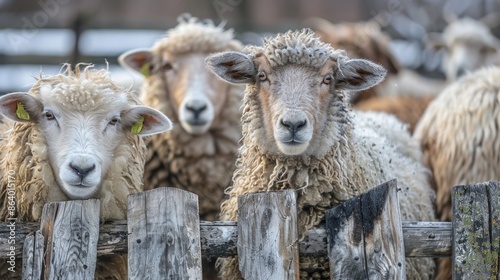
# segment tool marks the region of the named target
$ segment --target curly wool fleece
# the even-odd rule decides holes
[[[430,173],[420,162],[422,156],[417,143],[406,131],[406,127],[393,117],[385,114],[367,113],[350,113],[346,108],[344,92],[336,92],[330,104],[327,119],[331,127],[326,129],[322,143],[329,151],[321,158],[298,156],[280,156],[266,154],[262,146],[265,141],[257,138],[265,128],[262,117],[263,113],[258,99],[259,89],[254,85],[247,85],[244,98],[243,125],[243,146],[240,150],[237,166],[233,179],[233,186],[228,189],[229,198],[221,205],[221,220],[237,220],[237,197],[246,193],[292,189],[297,190],[299,235],[303,238],[306,232],[324,219],[325,211],[341,202],[360,194],[386,181],[397,178],[400,191],[399,196],[402,220],[434,220],[434,212],[433,205],[434,193],[428,181]],[[313,38],[313,34],[308,30],[300,32],[289,32],[269,40],[263,48],[255,47],[249,48],[252,54],[262,53],[277,66],[293,63],[300,63],[317,68],[323,52],[332,55],[333,60],[346,59],[341,53]],[[330,279],[328,261],[324,258],[317,259],[301,257],[301,279]],[[434,271],[433,259],[407,259],[407,276],[412,279],[430,279]],[[225,279],[241,279],[236,258],[227,258],[220,261],[221,277]],[[283,50],[309,48],[314,49],[300,54],[294,54],[291,60],[278,54]],[[317,58],[308,59],[310,53],[318,53]],[[274,45],[278,49],[273,51]],[[279,71],[279,67],[272,70]]]
[[[0,182],[0,219],[5,220],[10,217],[8,209],[8,192],[9,177],[7,171],[11,170],[15,173],[16,201],[15,210],[17,221],[39,221],[41,217],[43,206],[49,202],[69,200],[59,187],[56,181],[49,161],[45,138],[36,123],[23,123],[6,121],[0,136],[0,170],[2,174]],[[100,199],[100,210],[101,220],[117,220],[126,219],[128,194],[142,191],[142,180],[144,164],[147,151],[142,138],[136,135],[129,134],[114,152],[114,160],[102,182],[101,188],[96,197]],[[68,64],[64,73],[46,78],[40,77],[29,93],[41,99],[41,88],[48,85],[55,89],[57,99],[70,108],[87,109],[95,105],[106,105],[102,101],[117,98],[117,94],[125,94],[130,104],[141,104],[131,93],[111,83],[108,70],[93,70],[91,66],[86,66],[83,71],[79,69],[83,64],[78,64],[73,72]],[[107,261],[112,261],[112,265],[102,259],[98,262],[96,278],[100,279],[106,275],[112,275],[116,278],[126,277],[127,268],[126,257],[120,256],[110,256]],[[16,275],[9,272],[7,276],[3,274],[5,262],[0,267],[0,278],[21,279],[21,261],[17,261]],[[105,94],[96,95],[98,91]]]

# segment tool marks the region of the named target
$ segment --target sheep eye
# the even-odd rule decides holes
[[[118,117],[114,117],[110,120],[109,124],[111,125],[115,125],[119,122],[119,118]]]
[[[323,80],[323,83],[329,85],[333,79],[332,75],[329,74],[325,76]]]
[[[53,115],[52,111],[47,111],[46,110],[45,115],[48,121],[49,120],[54,120],[55,118],[54,113]]]
[[[265,81],[267,80],[267,76],[265,72],[262,71],[258,73],[258,77],[260,81]]]
[[[171,64],[167,62],[166,62],[161,66],[161,70],[163,71],[167,71],[172,69],[173,68]]]

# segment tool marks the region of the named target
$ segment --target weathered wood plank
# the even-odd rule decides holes
[[[146,192],[130,195],[128,203],[128,230],[130,234],[128,239],[129,253],[129,278],[134,279],[140,279],[145,275],[149,275],[150,279],[202,279],[201,264],[201,252],[198,207],[198,199],[195,194],[176,188],[157,188]]]
[[[44,257],[42,266],[43,274],[43,279],[49,279],[50,271],[50,265],[52,250],[48,249],[52,247],[53,228],[57,212],[58,206],[58,202],[48,203],[48,204],[44,205],[42,212],[42,216],[40,226],[40,230],[44,238]]]
[[[332,279],[405,279],[405,258],[402,227],[400,217],[396,180],[391,180],[328,211],[326,219],[328,236],[330,264]]]
[[[492,267],[492,274],[495,275],[496,273],[496,279],[500,280],[500,223],[500,183],[490,181],[488,185],[489,210],[490,216],[489,222],[490,226],[491,250],[490,256],[497,259],[492,261],[496,263],[496,267]]]
[[[451,257],[452,222],[402,222],[405,250],[405,257],[430,257],[434,258],[443,257]]]
[[[498,220],[498,209],[500,197],[499,192],[500,184],[496,182],[486,182],[474,185],[462,186],[457,186],[453,188],[452,196],[453,222],[453,239],[454,241],[452,245],[453,267],[452,275],[453,279],[493,279],[497,277],[498,271]]]
[[[100,203],[98,199],[92,199],[88,200],[80,200],[51,203],[44,207],[42,218],[42,233],[46,242],[45,250],[46,254],[45,263],[45,279],[93,279],[95,274],[97,253],[97,243],[99,231]],[[49,221],[53,221],[52,225]]]
[[[246,194],[238,197],[238,252],[239,268],[244,279],[299,279],[298,241],[296,199],[293,189],[280,192]]]
[[[39,230],[33,234],[26,237],[25,244],[23,250],[23,261],[22,280],[36,280],[41,279],[42,271],[42,267],[44,248],[44,240],[43,236]]]
[[[451,246],[452,230],[451,222],[402,222],[405,245],[405,257],[451,257]],[[201,250],[204,258],[209,258],[235,256],[237,252],[237,223],[228,221],[220,222],[200,221],[200,230]],[[101,223],[97,251],[98,256],[102,256],[119,253],[127,253],[128,243],[128,232],[126,220]],[[301,255],[327,256],[327,240],[326,229],[324,225],[320,225],[308,231],[305,237],[299,244],[299,251]],[[34,233],[39,227],[39,223],[28,222],[16,223],[16,256],[21,256],[24,240],[28,234]],[[9,248],[7,223],[0,223],[0,252],[6,252]]]

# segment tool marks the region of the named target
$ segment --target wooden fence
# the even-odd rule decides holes
[[[311,229],[303,240],[298,241],[295,192],[290,190],[280,192],[247,194],[238,198],[239,222],[199,222],[197,195],[175,188],[160,188],[129,196],[127,221],[99,224],[99,200],[91,200],[50,203],[45,206],[41,223],[20,223],[16,225],[17,254],[23,257],[23,279],[93,279],[97,256],[128,252],[129,279],[142,279],[146,274],[152,279],[202,279],[201,258],[238,256],[241,273],[248,279],[262,279],[263,274],[268,279],[298,279],[298,254],[329,256],[332,279],[340,279],[346,276],[376,274],[382,279],[405,279],[405,257],[453,257],[453,279],[498,279],[500,227],[500,183],[488,182],[472,185],[455,187],[452,192],[453,222],[404,222],[400,221],[396,181],[389,181],[326,212],[326,225]],[[0,252],[8,252],[8,223],[1,223],[0,228]],[[381,271],[381,267],[390,267],[389,271]]]

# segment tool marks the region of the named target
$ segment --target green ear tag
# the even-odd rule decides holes
[[[24,108],[23,104],[19,101],[17,103],[16,114],[19,119],[28,120],[30,120],[30,116],[29,114]],[[142,123],[141,126],[142,128]]]
[[[143,126],[144,118],[143,116],[140,116],[139,120],[132,126],[131,131],[132,134],[139,134],[142,130]]]
[[[140,69],[140,73],[146,77],[150,76],[150,65],[149,63],[145,63]]]

